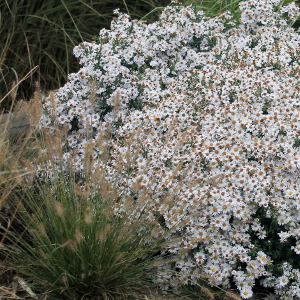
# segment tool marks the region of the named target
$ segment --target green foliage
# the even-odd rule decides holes
[[[22,186],[22,200],[14,199],[15,208],[19,207],[18,216],[26,229],[23,233],[13,230],[7,233],[7,239],[10,243],[1,251],[13,262],[12,269],[29,276],[34,280],[34,288],[36,292],[49,293],[49,299],[81,299],[95,295],[108,295],[127,294],[130,287],[136,288],[150,285],[151,273],[154,257],[158,252],[164,237],[152,239],[155,223],[147,221],[142,215],[139,219],[130,218],[130,211],[121,216],[115,215],[113,209],[116,199],[102,199],[100,186],[89,190],[88,185],[84,191],[74,184],[74,179],[60,176],[55,179],[37,179],[33,188]]]
[[[299,147],[300,145],[300,139],[299,138],[295,138],[294,142],[293,147]]]
[[[254,216],[255,218],[259,218],[261,224],[263,228],[266,232],[266,237],[263,239],[258,239],[256,233],[250,229],[250,233],[253,239],[255,248],[251,252],[252,257],[255,258],[257,253],[260,251],[262,251],[273,259],[273,264],[268,268],[272,268],[270,270],[274,276],[282,276],[282,269],[281,267],[284,262],[287,262],[297,269],[300,269],[300,263],[298,255],[290,248],[295,245],[297,240],[293,237],[289,237],[286,242],[280,242],[280,238],[278,235],[279,232],[284,231],[284,226],[280,226],[274,216],[267,217],[267,208],[260,207]]]

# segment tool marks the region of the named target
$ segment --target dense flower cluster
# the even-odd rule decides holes
[[[117,215],[126,207],[126,201],[138,201],[140,195],[147,192],[152,200],[146,209],[150,219],[161,214],[161,227],[173,232],[174,239],[165,251],[174,257],[173,262],[159,265],[156,281],[165,287],[195,282],[205,273],[210,283],[228,288],[232,277],[243,298],[251,298],[256,279],[262,279],[264,286],[274,287],[277,294],[293,299],[300,298],[300,271],[287,264],[279,278],[272,274],[272,255],[258,249],[255,241],[268,239],[268,233],[260,217],[275,220],[279,228],[278,242],[295,241],[291,249],[296,256],[300,253],[300,123],[299,34],[290,26],[300,12],[294,3],[279,8],[279,0],[253,0],[240,3],[241,16],[237,22],[228,11],[212,19],[190,6],[186,7],[171,5],[164,10],[157,22],[148,25],[140,21],[131,21],[127,15],[119,13],[109,30],[101,30],[98,40],[92,43],[83,43],[73,50],[83,66],[78,73],[69,75],[69,82],[55,93],[54,103],[45,100],[42,126],[50,126],[54,123],[68,126],[69,132],[65,147],[65,158],[69,158],[71,150],[77,149],[73,161],[78,170],[83,169],[85,148],[92,144],[96,169],[104,168],[108,179],[119,186],[121,199],[115,209]],[[100,158],[103,151],[103,144],[98,146],[97,141],[102,138],[110,148],[109,161],[104,164]],[[124,163],[123,177],[115,175],[120,173],[120,161]],[[135,188],[139,184],[143,189]]]

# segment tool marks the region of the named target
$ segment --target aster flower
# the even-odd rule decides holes
[[[266,270],[273,260],[261,251],[253,258],[254,237],[265,240],[266,233],[260,219],[252,218],[260,211],[265,211],[266,217],[274,218],[284,231],[277,233],[283,243],[300,228],[299,219],[295,211],[299,210],[299,131],[299,35],[287,24],[300,13],[293,4],[278,10],[279,0],[240,1],[241,18],[236,22],[229,11],[212,19],[191,6],[185,7],[172,4],[163,11],[157,23],[132,22],[128,16],[117,11],[118,16],[113,22],[110,30],[102,29],[97,42],[81,44],[73,49],[82,66],[78,73],[69,75],[69,82],[56,92],[54,101],[60,108],[53,112],[50,99],[45,99],[45,113],[40,124],[50,126],[52,122],[71,127],[63,149],[69,149],[68,161],[79,171],[84,169],[83,158],[92,143],[94,154],[94,170],[100,166],[104,145],[109,148],[109,157],[103,169],[107,180],[119,188],[125,200],[114,207],[116,216],[121,216],[127,201],[139,201],[139,183],[147,190],[150,199],[146,208],[148,215],[158,214],[165,230],[169,230],[173,238],[165,251],[173,256],[177,263],[159,267],[156,280],[164,288],[180,284],[171,274],[175,269],[181,284],[194,280],[196,270],[214,276],[209,283],[228,285],[232,275],[244,299],[251,298],[253,281],[267,275],[264,285],[275,288],[279,295],[290,288]],[[246,263],[246,271],[236,271],[234,267],[238,261]],[[298,243],[292,250],[298,253]],[[70,155],[76,149],[76,156]]]

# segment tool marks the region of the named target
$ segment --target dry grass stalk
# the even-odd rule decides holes
[[[76,228],[75,233],[75,238],[77,243],[80,243],[84,238],[84,236],[82,232],[79,228]]]
[[[92,211],[91,213],[91,208],[88,206],[85,211],[85,215],[84,220],[86,224],[91,224],[93,220]]]
[[[106,237],[109,232],[111,229],[111,225],[107,225],[98,235],[98,237],[99,241],[103,241],[102,242],[106,240]]]
[[[231,291],[225,291],[225,298],[223,299],[230,300],[244,300],[241,298],[236,294]]]
[[[45,236],[47,235],[47,232],[45,227],[44,224],[40,223],[39,225],[38,223],[38,227],[40,234],[41,234]]]
[[[158,260],[153,263],[153,266],[156,267],[160,265],[167,264],[171,264],[175,262],[180,261],[180,258],[173,258],[175,259],[163,260]]]
[[[212,300],[216,298],[214,296],[210,289],[206,287],[201,285],[200,288],[201,292],[207,296],[208,298]]]
[[[58,215],[58,216],[63,217],[64,215],[64,208],[61,202],[57,201],[55,201],[54,206],[56,211]]]

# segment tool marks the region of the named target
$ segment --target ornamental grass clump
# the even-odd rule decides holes
[[[128,16],[117,11],[118,17],[112,22],[110,30],[102,30],[94,43],[82,43],[73,50],[83,66],[78,73],[69,74],[69,82],[51,97],[45,98],[41,126],[67,126],[68,135],[62,146],[63,154],[80,174],[85,167],[83,159],[90,143],[93,144],[94,169],[104,168],[106,180],[118,186],[120,194],[137,200],[145,188],[152,196],[147,205],[148,214],[158,215],[163,228],[171,233],[169,243],[163,251],[174,259],[173,264],[159,264],[155,281],[165,288],[197,283],[201,274],[208,275],[210,284],[230,288],[234,283],[243,299],[252,298],[254,286],[258,284],[274,289],[275,294],[283,299],[298,299],[300,295],[299,261],[300,245],[300,193],[299,178],[300,156],[299,69],[299,33],[291,27],[299,15],[299,8],[293,3],[283,6],[276,0],[255,0],[239,2],[240,17],[235,19],[229,11],[212,18],[190,6],[179,6],[174,3],[165,9],[157,22],[150,24],[139,21],[131,21]],[[100,137],[111,151],[105,166],[100,158],[104,149],[96,145]],[[131,167],[119,169],[120,161],[132,163]],[[121,212],[127,201],[126,197],[118,208]],[[128,149],[136,155],[127,157]],[[135,189],[136,184],[140,184],[140,190]]]
[[[18,191],[7,198],[14,213],[14,217],[22,226],[22,230],[11,225],[6,232],[1,244],[1,254],[4,258],[3,265],[16,272],[26,280],[36,297],[47,297],[47,299],[106,299],[124,299],[138,292],[142,293],[153,285],[152,278],[157,265],[163,263],[167,256],[162,257],[160,253],[168,234],[153,217],[149,218],[149,212],[145,211],[149,199],[147,190],[139,196],[138,203],[128,200],[122,210],[116,211],[122,206],[123,196],[119,193],[118,188],[105,179],[105,170],[100,168],[89,176],[84,176],[90,180],[83,183],[81,175],[81,185],[76,184],[78,175],[70,169],[58,164],[59,151],[57,143],[62,144],[59,140],[60,132],[56,131],[54,137],[45,132],[35,140],[36,146],[44,142],[47,148],[41,148],[37,156],[24,162],[29,175],[25,176],[18,186]],[[49,170],[41,169],[45,162],[51,161],[53,176],[49,177]],[[88,160],[84,172],[88,173]],[[37,171],[36,165],[41,166]],[[139,183],[135,186],[139,190]]]

